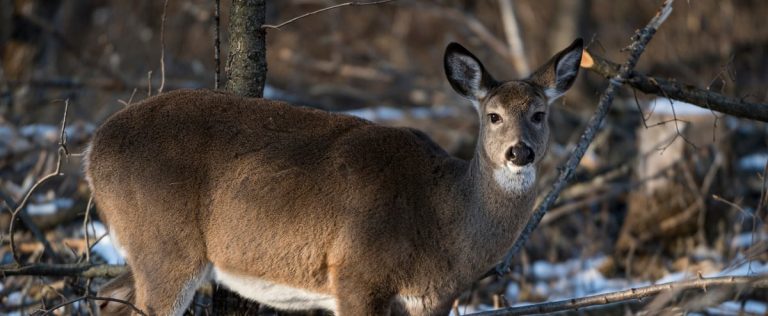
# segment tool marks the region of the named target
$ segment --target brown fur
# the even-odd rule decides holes
[[[338,315],[385,315],[393,312],[414,315],[446,315],[454,297],[497,262],[514,241],[529,218],[534,191],[510,192],[501,189],[491,173],[506,161],[502,154],[516,141],[528,141],[538,155],[544,153],[548,139],[547,123],[533,131],[525,123],[533,111],[549,111],[543,85],[534,79],[494,85],[486,97],[479,101],[482,121],[478,150],[471,162],[453,158],[422,133],[414,130],[380,126],[358,118],[299,107],[276,101],[246,98],[208,90],[185,90],[169,92],[124,109],[110,118],[95,134],[88,157],[87,172],[101,215],[124,248],[133,273],[133,282],[122,282],[126,286],[136,285],[136,306],[151,314],[179,314],[189,301],[188,289],[209,275],[210,267],[336,297]],[[489,125],[484,113],[489,110],[500,112],[507,120],[504,129]],[[403,304],[397,296],[415,298],[419,304]]]

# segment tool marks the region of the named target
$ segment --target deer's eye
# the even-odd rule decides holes
[[[491,113],[487,115],[491,123],[494,124],[500,123],[502,120],[502,118],[496,113]]]
[[[534,123],[541,123],[544,119],[546,115],[544,112],[535,112],[531,118],[531,121]]]

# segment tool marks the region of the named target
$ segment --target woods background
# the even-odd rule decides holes
[[[727,115],[669,99],[664,93],[645,94],[626,85],[618,94],[608,118],[581,163],[572,182],[532,236],[509,274],[483,279],[459,300],[461,313],[521,303],[557,300],[660,282],[721,275],[757,275],[768,272],[764,171],[768,155],[768,127],[764,122]],[[8,207],[0,213],[3,243],[0,255],[4,266],[14,262],[9,243],[10,213],[39,179],[55,169],[64,100],[69,102],[66,130],[68,155],[62,164],[61,174],[35,189],[23,211],[34,228],[20,223],[13,234],[22,263],[84,263],[86,244],[97,242],[91,260],[95,263],[121,264],[95,214],[87,241],[82,227],[90,194],[82,178],[82,151],[92,131],[113,112],[160,92],[179,88],[214,88],[213,1],[168,1],[161,45],[163,1],[0,0],[0,197]],[[655,14],[660,1],[556,0],[523,1],[399,1],[378,5],[348,7],[313,15],[267,33],[267,98],[358,115],[386,125],[415,127],[424,131],[451,153],[467,159],[473,153],[477,123],[475,109],[453,92],[443,75],[442,54],[448,42],[459,41],[475,53],[498,79],[520,78],[577,37],[585,38],[590,53],[621,64],[631,36]],[[768,30],[765,26],[768,1],[676,1],[673,12],[646,49],[635,71],[758,104],[768,104]],[[592,112],[608,80],[584,68],[574,88],[554,106],[551,120],[553,141],[538,184],[545,194]],[[53,307],[97,287],[105,278],[7,276],[0,286],[0,313],[28,314]],[[768,314],[766,294],[759,290],[727,295],[673,295],[601,308],[597,313],[648,313],[694,311],[706,314]],[[272,24],[337,3],[330,1],[298,0],[268,2],[266,22]],[[222,68],[227,67],[229,1],[221,1]],[[204,313],[209,307],[210,287],[202,292],[191,312]],[[35,228],[45,236],[53,253],[46,254]],[[85,312],[89,304],[74,304],[66,312]],[[513,24],[503,21],[512,8]],[[519,40],[510,25],[518,26]]]

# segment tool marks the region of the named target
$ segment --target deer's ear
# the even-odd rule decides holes
[[[446,75],[449,82],[455,91],[466,98],[470,99],[475,104],[486,96],[495,84],[495,80],[492,77],[484,68],[481,62],[471,53],[465,48],[457,43],[450,43],[446,49],[444,59],[444,66]]]
[[[549,103],[551,103],[563,95],[573,84],[578,74],[583,48],[583,40],[580,38],[574,41],[571,45],[555,55],[545,64],[533,73],[529,78],[529,80],[543,87]]]

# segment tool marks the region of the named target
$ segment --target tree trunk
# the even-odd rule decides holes
[[[265,0],[233,0],[231,8],[229,30],[230,39],[227,72],[228,81],[226,85],[227,90],[239,95],[251,97],[262,97],[267,74],[265,30],[260,27],[265,23],[266,7]]]
[[[233,0],[231,5],[229,30],[230,40],[227,67],[227,78],[226,89],[235,94],[250,97],[262,97],[267,74],[265,32],[261,27],[265,23],[266,7],[266,0]],[[241,298],[238,294],[232,292],[220,286],[214,286],[212,309],[212,315],[254,315],[258,313],[259,307],[258,303]]]

